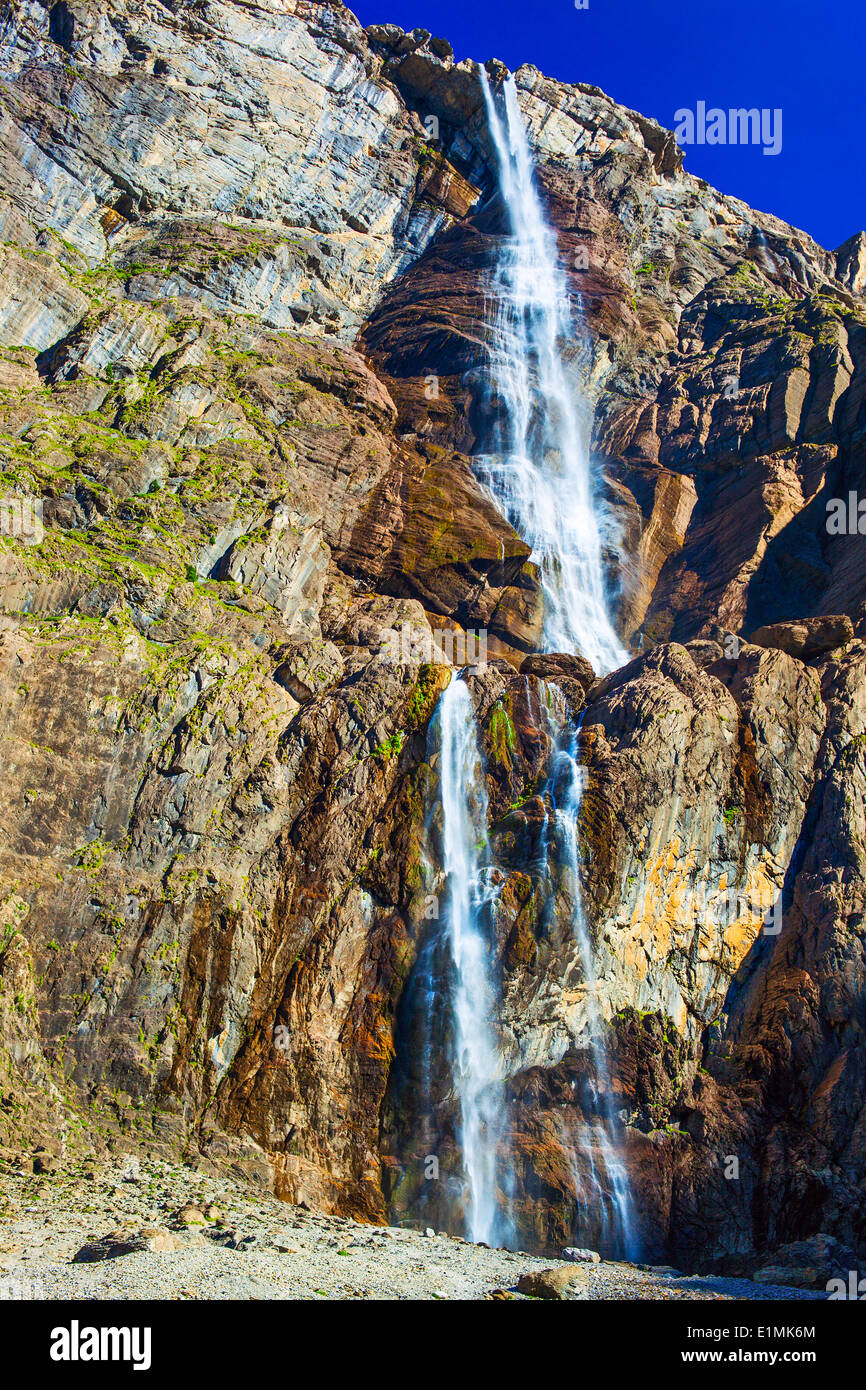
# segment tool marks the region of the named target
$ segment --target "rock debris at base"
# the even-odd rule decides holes
[[[229,1178],[214,1179],[191,1168],[150,1162],[54,1172],[50,1177],[10,1172],[0,1173],[0,1299],[119,1300],[127,1299],[278,1300],[292,1299],[453,1300],[542,1298],[640,1300],[814,1299],[820,1295],[741,1280],[693,1277],[618,1263],[576,1263],[475,1246],[450,1235],[368,1225],[307,1210],[254,1192]],[[519,1282],[532,1293],[518,1293]]]

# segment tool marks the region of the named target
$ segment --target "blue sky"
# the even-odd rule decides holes
[[[589,0],[589,9],[577,11],[573,0],[503,0],[491,5],[469,0],[350,0],[350,7],[363,24],[393,22],[408,30],[420,26],[451,40],[458,58],[499,58],[513,69],[528,61],[557,79],[595,83],[620,103],[652,116],[673,130],[677,109],[697,107],[782,109],[782,152],[765,156],[760,146],[692,145],[686,151],[686,169],[720,188],[809,232],[820,243],[832,249],[866,225],[866,8],[864,0],[619,0]]]

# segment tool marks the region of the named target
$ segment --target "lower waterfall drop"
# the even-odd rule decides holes
[[[584,771],[578,759],[579,723],[577,730],[558,730],[549,787],[551,806],[551,837],[556,843],[556,855],[570,882],[573,921],[587,990],[588,1039],[595,1075],[594,1094],[580,1099],[591,1117],[578,1122],[575,1135],[562,1134],[563,1143],[572,1152],[572,1170],[577,1197],[576,1239],[588,1243],[588,1232],[604,1252],[616,1252],[627,1258],[637,1258],[639,1250],[634,1207],[628,1173],[614,1138],[617,1121],[611,1101],[611,1088],[606,1052],[599,1036],[602,1024],[597,1005],[597,983],[590,934],[584,910],[580,883],[581,859],[578,822],[584,787]]]
[[[438,743],[442,821],[442,867],[446,878],[442,934],[451,965],[452,1053],[451,1072],[459,1104],[459,1136],[467,1188],[464,1211],[467,1237],[490,1245],[505,1242],[508,1223],[497,1199],[499,1154],[505,1131],[501,1071],[492,1020],[496,1009],[496,992],[491,970],[489,937],[485,930],[485,909],[491,905],[487,879],[487,798],[474,709],[467,685],[455,674],[439,702],[432,733]]]

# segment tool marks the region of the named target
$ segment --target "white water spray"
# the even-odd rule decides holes
[[[444,928],[452,962],[453,1078],[460,1109],[460,1143],[467,1186],[465,1213],[468,1238],[493,1244],[504,1235],[497,1200],[497,1154],[503,1135],[502,1081],[495,1034],[491,1023],[496,1008],[489,945],[484,929],[484,912],[490,901],[486,874],[487,818],[488,808],[483,765],[478,747],[475,714],[466,684],[455,676],[440,700],[437,714],[442,814],[443,867],[446,877]]]
[[[610,526],[589,458],[587,420],[577,406],[578,392],[565,367],[560,344],[573,331],[566,279],[535,187],[532,161],[512,79],[504,87],[504,119],[482,70],[489,124],[499,163],[500,185],[511,225],[493,278],[492,367],[500,420],[492,451],[477,460],[478,475],[518,533],[527,541],[541,573],[545,604],[544,644],[549,651],[580,652],[602,673],[628,660],[609,616],[604,571],[604,535]],[[459,1108],[459,1135],[466,1186],[465,1217],[468,1237],[491,1244],[508,1238],[510,1222],[499,1206],[509,1189],[497,1171],[504,1150],[505,1120],[504,1090],[494,1025],[498,997],[485,927],[491,900],[487,842],[487,799],[472,702],[464,681],[455,678],[441,699],[432,732],[438,741],[446,902],[443,929],[450,962],[451,1072]],[[596,1006],[591,944],[581,904],[578,828],[582,781],[574,733],[557,726],[550,790],[553,854],[569,882],[575,932],[592,1007],[588,1021],[595,1070],[596,1102],[568,1139],[574,1155],[577,1211],[602,1210],[596,1224],[612,1248],[631,1253],[632,1215],[627,1177],[611,1136],[610,1089]]]
[[[535,184],[534,169],[513,77],[504,83],[501,107],[482,68],[480,74],[510,232],[501,250],[493,280],[494,304],[491,357],[495,395],[499,397],[499,424],[495,450],[480,460],[478,472],[518,533],[532,546],[532,559],[540,568],[545,601],[544,639],[547,650],[583,653],[601,674],[624,664],[629,657],[616,633],[609,614],[604,571],[604,535],[612,531],[590,460],[588,418],[579,408],[577,384],[569,379],[560,344],[574,334],[567,280],[560,262],[556,238],[546,219]],[[627,1173],[616,1144],[610,1082],[603,1040],[591,939],[583,907],[580,879],[581,863],[578,829],[584,778],[578,757],[577,732],[554,728],[554,754],[548,792],[552,809],[549,830],[555,857],[569,883],[574,928],[586,986],[588,1041],[597,1087],[588,1107],[591,1119],[580,1123],[571,1139],[579,1227],[587,1228],[586,1215],[593,1204],[601,1210],[594,1224],[609,1247],[631,1256],[636,1250],[634,1213]]]
[[[574,334],[567,282],[560,262],[556,238],[546,220],[536,187],[532,159],[512,77],[503,85],[504,116],[491,89],[486,73],[480,69],[489,125],[498,161],[500,186],[512,233],[503,246],[493,280],[494,313],[491,356],[494,389],[500,403],[500,423],[492,452],[478,459],[477,472],[519,535],[532,547],[532,559],[540,569],[545,600],[544,640],[547,651],[581,652],[601,674],[616,668],[628,659],[608,613],[602,541],[611,524],[598,492],[598,482],[590,462],[587,417],[577,406],[578,394],[564,364],[560,343]]]

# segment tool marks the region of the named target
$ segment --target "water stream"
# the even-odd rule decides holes
[[[566,878],[572,910],[572,923],[579,950],[586,992],[587,1045],[592,1059],[594,1079],[590,1093],[581,1097],[573,1133],[562,1135],[571,1152],[577,1202],[576,1239],[591,1240],[606,1252],[635,1258],[639,1251],[634,1207],[628,1175],[617,1141],[618,1126],[598,1004],[598,987],[591,938],[584,909],[580,880],[581,862],[579,818],[586,775],[578,757],[579,725],[577,729],[564,727],[558,731],[548,791],[551,804],[551,838],[555,843],[554,853]]]
[[[477,472],[518,534],[532,547],[532,561],[539,566],[545,601],[544,644],[548,651],[583,653],[599,674],[620,667],[629,658],[614,629],[609,612],[604,563],[604,537],[614,529],[599,493],[599,480],[589,458],[590,413],[581,407],[580,384],[571,378],[564,361],[561,344],[576,337],[566,275],[561,264],[556,238],[546,219],[537,190],[532,159],[512,77],[495,97],[484,69],[480,69],[489,126],[497,157],[500,189],[508,217],[510,235],[503,239],[491,287],[491,379],[498,406],[498,422],[490,448],[477,462]]]
[[[455,677],[442,696],[433,733],[438,742],[442,815],[442,850],[445,879],[443,925],[452,967],[452,1077],[459,1104],[459,1138],[468,1190],[465,1201],[466,1231],[470,1239],[496,1245],[505,1237],[504,1223],[497,1199],[497,1162],[505,1120],[497,1042],[492,1023],[496,1003],[485,914],[490,905],[487,869],[487,798],[473,705],[465,682]]]
[[[536,187],[533,162],[512,78],[495,95],[482,68],[481,77],[509,233],[502,241],[490,287],[490,383],[498,421],[487,451],[476,460],[477,474],[513,527],[531,547],[544,595],[544,650],[585,655],[599,674],[615,669],[629,659],[610,617],[604,560],[605,544],[615,533],[601,497],[588,446],[589,414],[580,407],[580,387],[567,368],[561,345],[575,337],[566,275]],[[487,803],[474,711],[466,682],[455,675],[440,703],[433,731],[440,762],[441,854],[446,886],[440,936],[450,958],[451,1074],[459,1112],[459,1139],[465,1182],[463,1202],[466,1235],[493,1244],[508,1239],[507,1120],[496,1030],[498,987],[490,950]],[[634,1218],[627,1174],[618,1149],[591,944],[581,897],[578,824],[583,786],[575,729],[565,724],[552,730],[552,766],[546,794],[550,807],[548,854],[566,883],[586,991],[585,1036],[577,1043],[591,1052],[594,1076],[591,1097],[581,1096],[562,1138],[571,1155],[575,1190],[575,1231],[601,1238],[609,1253],[634,1254]]]

